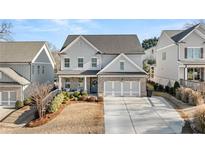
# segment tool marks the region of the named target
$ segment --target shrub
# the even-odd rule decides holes
[[[59,109],[61,105],[64,101],[64,95],[65,94],[61,93],[59,94],[54,98],[49,107],[48,110],[49,113],[53,113],[59,110]]]
[[[169,86],[165,86],[165,92],[169,93],[170,91],[170,87]]]
[[[181,98],[182,94],[182,92],[183,89],[182,88],[178,88],[176,91],[176,98],[179,100],[183,99]]]
[[[87,96],[81,95],[83,96],[80,96],[78,100],[81,101],[87,101],[88,100],[88,96]]]
[[[180,85],[178,81],[175,81],[174,86],[174,90],[176,90],[176,89],[180,88]]]
[[[98,96],[97,99],[98,102],[103,102],[104,100],[103,96]]]
[[[159,84],[158,89],[157,87],[157,91],[163,92],[162,91],[164,90],[164,86]]]
[[[30,98],[27,98],[23,101],[24,105],[28,105],[32,103],[34,101]]]
[[[16,101],[15,106],[16,109],[19,109],[23,107],[24,105],[25,104],[21,101]]]
[[[88,102],[96,102],[97,101],[97,97],[95,96],[91,96],[88,98]]]
[[[158,83],[155,83],[154,86],[154,87],[155,92],[158,88]]]
[[[201,93],[196,91],[193,91],[192,94],[191,98],[192,96],[192,101],[194,102],[189,102],[193,105],[203,105],[204,103],[204,99]]]
[[[88,96],[88,93],[84,91],[80,93],[82,94],[80,95],[84,96]]]
[[[64,96],[64,100],[66,101],[69,100],[69,93],[65,91],[62,92]]]
[[[192,92],[193,91],[189,88],[185,88],[182,90],[182,94],[181,99],[184,103],[188,103],[189,96]]]
[[[193,123],[196,129],[202,133],[205,133],[205,109],[204,105],[202,105],[198,107],[194,114],[194,116]]]
[[[175,94],[174,89],[172,86],[169,91],[169,94],[174,95]]]
[[[75,91],[73,94],[74,97],[79,97],[80,96],[80,92],[79,91]]]

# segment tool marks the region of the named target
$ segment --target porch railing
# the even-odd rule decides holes
[[[180,85],[182,85],[184,87],[190,88],[194,90],[199,91],[203,93],[205,93],[205,82],[200,81],[202,82],[198,81],[192,81],[188,80],[180,79]]]

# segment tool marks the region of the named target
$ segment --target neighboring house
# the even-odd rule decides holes
[[[57,77],[58,79],[57,74],[57,73],[60,69],[60,60],[59,51],[54,51],[56,52],[51,52],[53,57],[55,61],[54,74],[54,81],[57,81]]]
[[[142,56],[144,52],[136,35],[69,35],[66,40],[60,52],[61,62],[61,69],[58,73],[59,79],[59,88],[73,91],[76,90],[83,90],[89,93],[96,93],[100,96],[146,96],[146,72],[142,68]]]
[[[144,57],[143,55],[143,60],[148,60],[148,59],[152,60],[156,60],[156,46],[152,47],[144,51],[145,53]]]
[[[53,82],[54,76],[54,61],[47,47],[46,42],[0,42],[0,105],[9,105],[13,106],[17,100],[22,100],[29,95],[28,89],[31,83],[46,83]]]
[[[205,25],[201,24],[198,24],[194,26],[184,30],[163,30],[158,42],[157,47],[156,58],[155,81],[166,86],[170,80],[172,86],[175,81],[179,81],[181,79],[185,80],[198,81],[204,81],[205,77],[205,55],[204,51],[205,45]]]
[[[156,61],[156,46],[152,47],[144,51],[145,53],[145,54],[143,57],[144,68],[145,67],[144,69],[147,71],[149,79],[149,80],[153,80],[154,78],[155,67]]]

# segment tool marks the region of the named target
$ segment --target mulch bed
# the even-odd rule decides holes
[[[72,103],[76,103],[74,102],[68,101],[63,103],[58,111],[53,113],[47,113],[44,117],[33,120],[26,125],[26,127],[35,127],[43,125],[56,118],[63,110],[66,106]]]
[[[31,127],[29,128],[36,127],[43,125],[56,118],[63,110],[67,105],[78,103],[85,103],[85,101],[68,101],[63,103],[58,111],[53,113],[47,113],[44,117],[33,120],[26,125],[26,127]],[[100,104],[104,102],[93,102],[94,103],[98,103]],[[91,103],[91,102],[87,102],[87,103]]]

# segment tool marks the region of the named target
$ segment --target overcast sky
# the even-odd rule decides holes
[[[14,40],[19,41],[24,41],[39,40],[48,41],[54,44],[57,48],[61,48],[62,45],[66,38],[70,34],[137,34],[140,40],[141,41],[148,38],[156,36],[157,37],[159,36],[162,30],[171,29],[182,29],[187,22],[192,22],[192,20],[178,20],[180,19],[174,20],[137,20],[101,20],[84,20],[86,19],[80,20],[56,20],[0,20],[0,22],[4,21],[13,23],[13,30],[12,28],[13,36]]]

